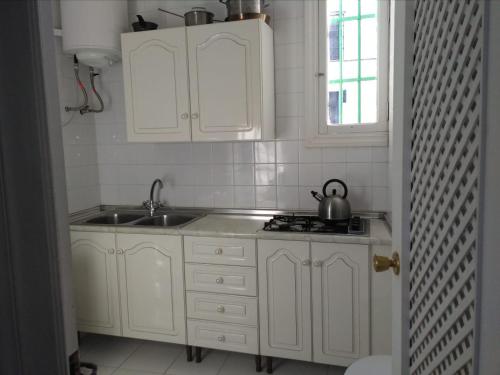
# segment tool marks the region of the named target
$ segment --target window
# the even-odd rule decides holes
[[[306,116],[308,145],[316,146],[337,144],[346,145],[386,145],[388,141],[387,125],[388,107],[387,99],[388,85],[388,0],[314,0],[305,2],[306,60]]]

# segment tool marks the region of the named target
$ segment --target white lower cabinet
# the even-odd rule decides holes
[[[75,292],[77,304],[78,329],[84,332],[90,332],[176,343],[186,344],[183,261],[181,236],[124,234],[71,231],[73,270],[75,277]]]
[[[249,327],[241,325],[236,325],[225,323],[219,323],[207,321],[188,320],[188,343],[194,346],[241,352],[251,354],[258,354],[258,334],[256,327]]]
[[[364,245],[321,243],[311,243],[312,262],[313,356],[313,361],[321,363],[348,366],[355,360],[369,355],[370,337],[369,257],[368,247]]]
[[[77,327],[81,331],[102,334],[121,335],[120,311],[117,276],[117,262],[115,254],[115,233],[78,232],[71,231],[72,266],[74,287],[74,295],[76,306]]]
[[[184,282],[181,238],[176,236],[132,234],[117,234],[117,241],[120,289],[123,335],[127,337],[131,337],[184,344],[186,342],[185,323],[184,290]]]
[[[261,353],[265,355],[309,361],[312,359],[311,335],[311,276],[309,242],[293,241],[259,240],[258,245],[259,302],[260,310],[260,333]]]
[[[260,332],[261,353],[265,355],[344,366],[348,366],[357,359],[369,355],[370,329],[369,270],[368,265],[369,253],[368,246],[331,243],[313,243],[298,241],[258,240],[259,259],[258,263],[259,283]]]

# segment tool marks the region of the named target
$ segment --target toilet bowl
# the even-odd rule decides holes
[[[376,356],[371,356],[363,358],[355,362],[346,370],[345,375],[392,375],[392,360],[391,356],[383,355]]]

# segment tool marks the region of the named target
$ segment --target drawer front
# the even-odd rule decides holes
[[[253,354],[258,354],[258,339],[257,328],[218,323],[195,321],[197,320],[188,320],[188,345],[232,351]]]
[[[206,237],[190,237],[186,236],[184,240],[185,258],[186,262],[232,265],[247,266],[256,266],[256,249],[255,240],[249,239],[216,238]]]
[[[256,269],[248,267],[228,266],[202,265],[194,264],[186,264],[186,289],[190,291],[204,291],[218,293],[224,293],[238,295],[256,296]]]
[[[187,292],[187,310],[188,318],[240,324],[252,326],[257,326],[257,301],[255,297],[232,296],[228,295]]]

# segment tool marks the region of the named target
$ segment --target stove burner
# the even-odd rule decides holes
[[[352,217],[349,221],[341,222],[334,222],[323,220],[316,216],[275,215],[274,215],[272,219],[264,224],[264,230],[268,231],[287,232],[300,232],[323,233],[341,234],[350,235],[364,235],[366,231],[366,219],[362,219],[359,217]]]

